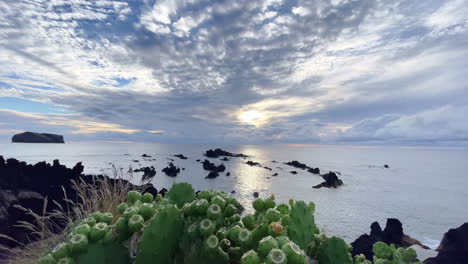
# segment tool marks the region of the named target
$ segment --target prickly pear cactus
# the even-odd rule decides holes
[[[166,198],[177,205],[180,209],[185,203],[189,203],[196,199],[196,196],[194,190],[190,184],[186,183],[175,183],[166,195]]]
[[[167,263],[172,263],[173,261],[179,239],[183,231],[184,222],[183,221],[182,211],[178,209],[173,205],[167,205],[159,210],[154,217],[145,228],[137,249],[136,264]]]
[[[130,263],[130,259],[129,254],[127,248],[117,243],[114,242],[109,244],[95,243],[88,245],[87,251],[80,255],[77,259],[76,264],[89,264],[93,263],[106,264],[126,264]]]
[[[320,246],[317,258],[320,264],[353,264],[353,260],[348,246],[344,240],[340,238],[336,237],[331,237],[324,241]]]
[[[319,231],[315,224],[314,217],[314,206],[312,202],[308,205],[303,201],[290,201],[290,213],[288,219],[288,237],[304,250],[306,249],[310,242],[314,239],[314,235]]]

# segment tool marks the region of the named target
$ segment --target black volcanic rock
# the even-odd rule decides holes
[[[384,167],[385,168],[389,168],[389,165],[385,164]]]
[[[156,196],[157,191],[150,183],[140,187],[129,183],[125,180],[109,178],[101,175],[83,175],[84,166],[79,162],[72,169],[60,164],[59,160],[54,160],[52,164],[44,162],[39,162],[34,165],[19,161],[15,159],[5,159],[0,155],[0,234],[4,234],[9,236],[23,244],[27,244],[37,240],[39,237],[30,230],[17,226],[18,221],[32,221],[31,216],[27,214],[15,205],[20,205],[39,215],[43,215],[44,197],[48,199],[47,207],[45,209],[46,213],[52,213],[56,210],[63,210],[60,208],[69,208],[70,205],[65,198],[77,204],[82,202],[77,192],[73,187],[73,181],[78,182],[82,181],[87,184],[95,185],[97,180],[106,178],[110,184],[117,186],[124,184],[130,184],[131,189],[140,189],[144,192],[149,192]],[[61,219],[51,217],[52,220],[56,222],[55,230],[58,234],[67,224]],[[0,244],[10,247],[19,246],[15,241],[0,238]]]
[[[143,154],[142,157],[147,158],[151,158],[152,156],[145,154]]]
[[[230,176],[231,175],[229,171],[228,173],[227,171],[226,176]]]
[[[288,162],[284,163],[284,164],[298,168],[303,169],[303,170],[307,169],[308,172],[315,174],[320,174],[320,169],[318,168],[314,168],[310,167],[303,163],[299,163],[301,162],[295,160]]]
[[[329,173],[322,175],[322,178],[326,181],[312,187],[315,188],[320,188],[324,187],[331,188],[336,188],[342,185],[343,183],[341,179],[339,179],[335,172],[329,172]]]
[[[271,176],[278,176],[278,173],[275,173]]]
[[[168,166],[168,167],[163,168],[162,171],[163,172],[168,176],[172,177],[176,177],[179,172],[180,174],[180,168],[177,168],[171,161]]]
[[[267,169],[267,170],[271,171],[273,170],[269,167],[264,166],[263,168]]]
[[[295,160],[289,162],[287,162],[284,164],[298,168],[305,169],[309,168],[308,167],[307,165],[299,162]]]
[[[308,170],[307,171],[314,174],[320,174],[320,169],[318,168],[308,168]]]
[[[218,173],[220,172],[224,172],[226,168],[225,168],[224,164],[223,164],[217,166],[213,163],[212,163],[205,159],[203,163],[203,169],[209,171],[213,171]]]
[[[297,174],[297,171],[290,171],[291,174]]]
[[[214,150],[210,149],[206,151],[204,155],[209,158],[217,158],[221,156],[234,157],[248,157],[247,155],[241,154],[236,154],[222,150],[218,148]]]
[[[139,169],[135,169],[134,172],[143,172],[143,174],[142,179],[145,180],[154,177],[156,175],[156,171],[154,167],[152,166],[150,167],[144,167]]]
[[[257,166],[261,167],[261,164],[260,163],[249,160],[244,164],[246,164],[250,166]]]
[[[182,154],[176,154],[178,155],[174,155],[174,157],[177,157],[181,159],[185,159],[184,160],[188,158]]]
[[[204,178],[206,179],[210,179],[217,178],[219,175],[219,173],[215,171],[210,171],[210,173]]]
[[[444,264],[448,263],[453,264],[464,264],[468,263],[468,222],[457,228],[451,229],[446,233],[445,233],[441,242],[437,249],[438,253],[436,257],[430,258],[424,261],[425,264]]]
[[[378,222],[373,222],[371,225],[371,230],[370,235],[365,234],[361,235],[358,239],[351,243],[353,250],[352,254],[353,256],[361,254],[364,254],[368,260],[373,260],[373,251],[372,253],[373,244],[379,241],[384,242],[388,244],[395,244],[396,247],[409,247],[413,245],[418,245],[426,249],[429,248],[417,240],[403,233],[403,229],[402,224],[398,219],[392,218],[388,218],[386,224],[385,228],[383,232]]]
[[[226,157],[221,158],[223,159],[219,159],[222,161],[230,161],[230,159]]]
[[[15,143],[65,143],[62,135],[43,133],[27,132],[23,132],[25,133],[20,133],[13,136],[12,138],[12,142]]]

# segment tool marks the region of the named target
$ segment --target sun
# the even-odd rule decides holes
[[[241,111],[239,115],[238,114],[238,119],[243,123],[249,124],[253,125],[257,127],[261,125],[265,119],[265,115],[255,110],[248,110],[246,111]]]

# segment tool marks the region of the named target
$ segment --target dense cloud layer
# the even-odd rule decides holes
[[[137,140],[174,142],[299,143],[406,144],[467,144],[468,87],[465,80],[468,69],[468,4],[465,0],[415,1],[336,0],[322,1],[291,0],[243,1],[177,0],[114,1],[55,0],[51,1],[0,1],[0,97],[25,99],[40,102],[63,109],[64,113],[34,113],[34,109],[14,109],[0,105],[0,113],[4,118],[0,123],[0,139],[13,131],[36,130],[66,134],[77,140]]]

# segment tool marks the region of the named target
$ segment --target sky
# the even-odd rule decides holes
[[[0,141],[9,141],[13,134],[25,131],[56,133],[64,135],[66,141],[140,141],[174,143],[223,143],[246,144],[307,143],[316,144],[468,146],[468,0],[245,0],[131,0],[125,1],[47,0],[2,0],[0,4]]]

